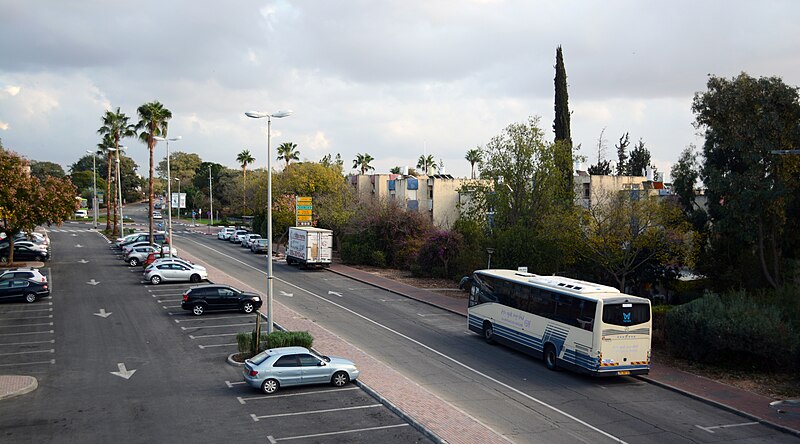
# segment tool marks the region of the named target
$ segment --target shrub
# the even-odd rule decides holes
[[[254,342],[255,334],[255,330],[249,332],[243,332],[237,333],[237,336],[236,336],[239,354],[247,358],[254,356],[255,352]],[[264,343],[267,339],[267,335],[262,332],[261,337],[260,343]],[[262,350],[265,347],[261,347]]]
[[[780,306],[768,302],[758,301],[759,297],[749,296],[742,290],[721,295],[710,294],[673,309],[666,314],[666,337],[669,345],[677,355],[701,362],[740,366],[744,364],[765,368],[800,365],[800,332],[791,320],[785,318]]]
[[[266,339],[268,348],[273,348],[293,346],[298,346],[307,348],[311,348],[313,343],[313,339],[309,332],[305,331],[273,331]]]

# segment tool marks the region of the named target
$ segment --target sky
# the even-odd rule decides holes
[[[394,166],[415,167],[421,154],[430,154],[457,178],[471,174],[465,151],[485,145],[509,125],[537,115],[548,140],[552,140],[555,50],[562,46],[568,80],[572,138],[589,165],[598,162],[598,139],[603,131],[605,159],[616,160],[615,142],[627,131],[633,144],[642,138],[658,170],[667,172],[687,145],[702,146],[703,138],[693,124],[692,97],[705,89],[709,74],[729,78],[745,72],[754,77],[778,76],[791,86],[800,85],[800,1],[646,1],[360,0],[327,0],[202,2],[186,0],[125,2],[117,0],[0,0],[0,137],[4,146],[33,160],[57,162],[66,168],[99,143],[103,112],[118,108],[136,122],[138,106],[157,99],[173,113],[168,136],[183,138],[170,144],[170,150],[197,153],[202,159],[237,168],[236,155],[247,148],[257,161],[250,168],[266,166],[266,121],[247,118],[243,112],[293,110],[291,117],[272,120],[273,167],[280,167],[274,148],[283,142],[296,142],[301,160],[318,161],[327,154],[341,154],[346,172],[355,172],[353,161],[359,152],[371,155],[376,173],[387,173]],[[123,142],[146,177],[149,159],[146,145],[133,138]],[[165,146],[156,147],[156,162],[167,154]]]

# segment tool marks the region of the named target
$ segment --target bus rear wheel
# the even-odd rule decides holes
[[[544,353],[544,360],[546,367],[550,370],[555,371],[558,369],[557,364],[557,358],[555,348],[552,344],[548,344],[545,348]]]
[[[487,322],[483,324],[483,336],[486,342],[490,344],[494,344],[494,336],[493,327],[491,323]]]

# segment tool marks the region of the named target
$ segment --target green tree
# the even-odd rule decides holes
[[[0,149],[0,217],[0,229],[6,233],[9,240],[8,261],[13,263],[14,235],[21,232],[29,232],[34,230],[36,226],[44,224],[54,224],[59,225],[65,220],[72,216],[79,207],[79,202],[76,198],[76,187],[66,178],[55,178],[51,176],[46,177],[43,182],[36,178],[27,174],[25,168],[27,162],[15,153],[6,150]]]
[[[202,160],[198,154],[194,153],[188,153],[180,151],[174,151],[170,153],[170,177],[174,179],[178,178],[183,182],[189,183],[194,177],[198,169],[202,163]],[[159,177],[166,180],[167,176],[166,155],[159,163],[156,168]]]
[[[252,164],[256,159],[250,154],[249,150],[244,150],[238,154],[236,160],[240,164],[242,168],[243,178],[243,187],[242,185],[243,193],[243,215],[246,211],[247,206],[246,203],[246,173],[248,164]]]
[[[618,143],[615,147],[617,151],[618,157],[618,161],[616,167],[616,176],[622,176],[627,175],[629,170],[628,165],[628,159],[627,148],[630,144],[629,138],[629,134],[627,132],[621,136]]]
[[[435,161],[433,155],[429,155],[425,156],[426,155],[421,155],[418,160],[417,167],[422,170],[422,174],[429,175],[432,170],[436,170],[438,166]]]
[[[672,167],[670,174],[672,179],[672,187],[686,216],[692,223],[695,229],[699,231],[703,229],[705,222],[705,213],[696,201],[696,195],[695,190],[698,185],[700,174],[699,169],[699,165],[694,145],[690,145],[683,150],[676,163]]]
[[[107,182],[112,183],[113,174],[111,171],[111,158],[112,152],[111,148],[114,148],[113,153],[118,161],[120,158],[120,141],[125,138],[135,136],[135,126],[130,123],[130,118],[120,111],[119,107],[114,111],[106,111],[102,117],[103,125],[98,129],[97,133],[105,137],[98,148],[108,152],[108,169],[109,176]],[[108,194],[108,189],[104,198],[110,203],[115,202],[115,204],[107,205],[107,224],[106,229],[111,228],[112,236],[117,235],[117,211],[115,210],[113,216],[113,226],[109,227],[110,217],[109,210],[109,206],[116,208],[116,205],[121,205],[122,203],[116,201],[116,197],[112,198],[112,194]]]
[[[325,166],[338,166],[341,172],[343,168],[344,163],[339,153],[337,153],[335,159],[332,159],[331,155],[327,154],[321,159],[320,163]]]
[[[284,142],[278,146],[277,150],[278,156],[277,160],[284,160],[287,168],[291,161],[299,161],[299,151],[297,151],[297,144],[290,142]]]
[[[779,77],[762,77],[757,79],[743,73],[731,79],[710,76],[707,83],[707,91],[695,93],[692,107],[698,129],[704,131],[703,162],[700,177],[706,187],[709,220],[711,224],[709,253],[706,257],[709,270],[723,286],[763,286],[780,287],[784,281],[783,275],[788,263],[798,258],[800,234],[791,228],[797,218],[798,198],[800,191],[796,178],[800,169],[800,160],[795,156],[780,156],[773,154],[773,150],[796,149],[800,144],[800,105],[797,88],[786,85]],[[760,270],[763,281],[753,277],[752,269]]]
[[[482,154],[479,146],[478,148],[468,150],[466,153],[465,159],[470,163],[471,167],[471,178],[475,180],[475,165],[480,163],[482,159]]]
[[[651,166],[650,162],[651,156],[650,152],[645,146],[644,142],[640,139],[638,142],[630,152],[628,161],[626,165],[627,175],[632,176],[644,176],[647,168]]]
[[[149,156],[148,203],[149,235],[151,239],[153,238],[154,224],[153,220],[154,200],[154,151],[156,143],[155,137],[167,137],[168,122],[172,117],[171,111],[166,108],[158,101],[154,101],[143,104],[137,108],[137,113],[140,119],[135,128],[139,132],[139,140],[148,145]]]
[[[362,154],[357,154],[354,160],[353,164],[353,168],[357,168],[360,169],[362,175],[366,174],[366,171],[373,170],[375,169],[369,164],[375,159],[367,153]]]
[[[573,155],[572,151],[573,147],[571,136],[570,123],[570,114],[568,102],[568,91],[567,76],[564,64],[562,50],[560,44],[556,50],[556,60],[554,84],[555,84],[555,106],[554,104],[555,115],[553,127],[555,137],[554,141],[559,152],[556,156],[557,166],[559,170],[564,178],[563,185],[565,191],[564,195],[567,199],[566,203],[572,204],[573,188],[573,169],[572,165]]]
[[[393,174],[401,174],[401,167],[399,166],[395,166],[390,169],[390,173]]]
[[[41,181],[39,182],[44,182],[47,177],[61,178],[65,177],[65,173],[61,165],[47,161],[38,161],[32,160],[30,163],[31,175]]]

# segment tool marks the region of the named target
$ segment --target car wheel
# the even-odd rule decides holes
[[[134,267],[138,265],[139,263],[138,259],[136,258],[131,258],[129,261],[130,266],[134,266]]]
[[[244,313],[248,313],[248,314],[253,312],[255,307],[253,303],[249,301],[247,301],[242,304],[242,308],[241,308]]]
[[[25,302],[32,303],[36,301],[36,294],[32,293],[28,293],[24,295]]]
[[[341,387],[345,385],[349,382],[349,377],[347,373],[343,371],[337,371],[332,377],[331,382],[332,386]]]
[[[266,394],[272,394],[276,392],[279,388],[279,384],[277,380],[273,379],[268,379],[263,382],[261,387],[263,392]]]
[[[192,308],[192,313],[197,316],[201,316],[204,313],[205,309],[203,305],[198,303],[199,304],[195,304]]]
[[[162,280],[160,276],[156,275],[154,276],[152,276],[150,280],[153,285],[158,285],[160,284]]]
[[[492,344],[495,342],[494,339],[493,327],[491,323],[487,322],[486,322],[483,327],[483,336],[486,342],[490,344]]]
[[[550,370],[554,371],[558,369],[557,364],[557,358],[555,348],[552,344],[548,344],[545,348],[544,353],[544,359],[546,367]]]
[[[195,283],[197,283],[201,281],[201,279],[200,275],[196,274],[194,274],[190,276],[190,282]]]

